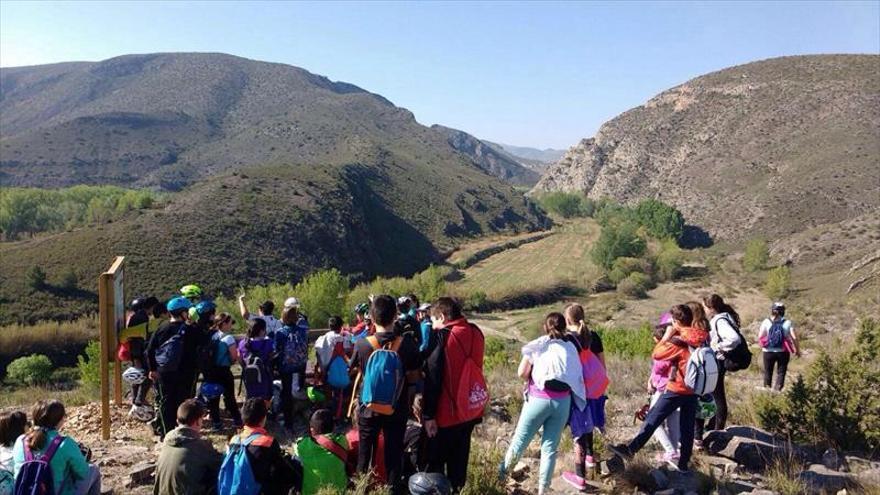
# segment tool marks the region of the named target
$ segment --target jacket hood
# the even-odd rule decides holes
[[[202,439],[200,433],[189,427],[179,426],[166,435],[165,442],[168,445],[174,447],[182,447],[191,442]]]
[[[691,347],[698,347],[706,343],[709,338],[708,332],[695,327],[680,328],[679,337]]]

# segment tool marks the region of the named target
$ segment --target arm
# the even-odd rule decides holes
[[[244,294],[241,294],[238,298],[238,302],[241,315],[243,319],[248,320],[250,319],[250,314],[248,310],[244,301]]]
[[[438,401],[441,400],[441,391],[445,362],[444,346],[442,344],[442,340],[449,337],[443,332],[433,332],[431,339],[430,352],[426,359],[426,369],[423,395],[422,416],[426,423],[426,429],[428,429],[429,436],[433,436],[429,428],[427,428],[427,422],[432,422],[435,417],[438,405]]]
[[[794,350],[797,357],[801,357],[801,353],[799,345],[794,329],[792,324],[789,330],[789,334],[788,339]]]
[[[518,368],[518,376],[522,379],[527,381],[531,377],[532,363],[528,358],[524,356],[521,361]]]
[[[760,325],[756,341],[760,346],[760,342],[761,338],[766,336],[768,331],[769,327],[765,326],[767,320],[764,320]]]
[[[85,479],[88,475],[89,466],[78,445],[73,438],[67,437],[59,447],[57,454],[60,454],[67,458],[67,471],[71,473],[75,478],[80,480]]]
[[[238,350],[237,345],[233,343],[229,345],[229,351],[231,363],[233,364],[239,361],[240,356]]]

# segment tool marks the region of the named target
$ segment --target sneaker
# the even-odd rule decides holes
[[[570,485],[578,490],[584,490],[586,487],[586,481],[575,473],[566,471],[562,475],[562,479]]]
[[[635,453],[631,452],[627,445],[623,444],[616,445],[609,445],[608,448],[611,452],[625,460],[631,460],[633,457]]]
[[[588,454],[585,458],[585,467],[588,468],[595,468],[596,464],[594,457]]]

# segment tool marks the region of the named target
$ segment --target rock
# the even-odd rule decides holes
[[[676,495],[676,490],[672,488],[667,488],[669,489],[660,490],[653,492],[653,495]]]
[[[129,471],[129,479],[127,483],[129,487],[148,484],[152,482],[156,466],[155,463],[148,461],[142,461],[132,467]]]
[[[770,490],[762,489],[757,489],[750,492],[751,495],[778,495],[777,493]]]
[[[854,474],[861,484],[868,486],[880,486],[880,468],[873,468],[860,471]]]
[[[848,495],[848,493],[846,489],[841,489],[843,490],[838,491],[836,495]]]
[[[836,492],[847,488],[851,488],[857,485],[856,479],[851,475],[839,472],[829,469],[821,464],[811,464],[807,470],[801,472],[798,477],[807,487],[810,492],[815,493],[821,493]]]
[[[710,454],[722,456],[735,461],[749,470],[762,471],[777,461],[808,463],[812,457],[808,451],[790,443],[767,432],[756,428],[740,426],[735,426],[721,431],[711,431],[704,440],[704,446]]]
[[[844,463],[852,472],[856,472],[875,469],[880,469],[880,462],[869,460],[861,457],[850,455],[846,455],[844,458]]]
[[[603,477],[604,476],[615,474],[625,471],[625,463],[619,456],[615,456],[602,462],[600,466]]]
[[[752,483],[740,480],[735,481],[729,481],[724,484],[728,494],[736,495],[746,493],[753,493],[759,489],[758,486]]]
[[[706,454],[701,457],[702,461],[707,463],[709,465],[713,472],[717,471],[716,477],[731,476],[736,472],[738,465],[736,461],[723,457],[710,455]]]
[[[669,485],[669,478],[663,470],[657,469],[652,469],[649,473],[653,480],[657,490],[662,490],[666,489]]]
[[[530,466],[522,460],[515,465],[509,476],[514,480],[520,482],[524,480],[528,475],[530,471]]]

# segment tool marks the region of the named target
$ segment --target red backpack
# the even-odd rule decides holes
[[[450,400],[439,402],[436,420],[439,426],[446,427],[471,421],[482,417],[490,396],[482,368],[484,342],[482,333],[476,325],[466,323],[466,325],[453,325],[446,340],[443,390]],[[470,338],[465,337],[469,332]]]

